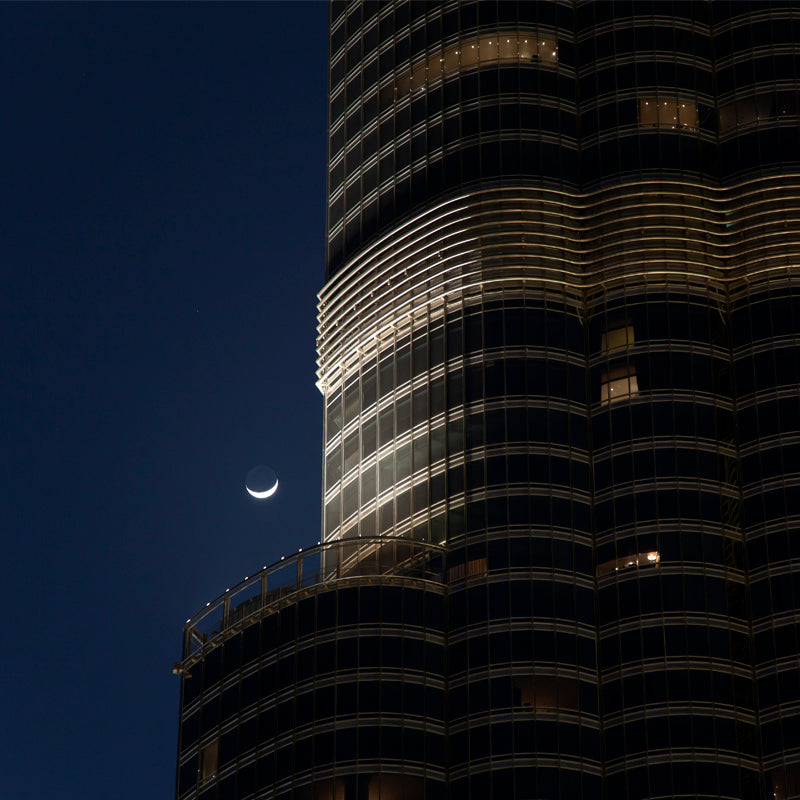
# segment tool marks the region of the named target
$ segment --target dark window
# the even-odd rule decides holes
[[[201,747],[200,754],[198,776],[201,782],[209,781],[217,776],[218,764],[219,740],[215,740]]]

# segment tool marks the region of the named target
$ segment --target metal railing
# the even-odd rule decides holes
[[[445,579],[445,548],[434,544],[396,537],[377,537],[338,540],[321,544],[282,559],[230,589],[189,620],[184,627],[183,661],[200,655],[205,648],[215,644],[229,632],[243,627],[247,620],[261,616],[269,609],[305,589],[335,583],[343,580],[382,577],[393,577],[442,583]]]

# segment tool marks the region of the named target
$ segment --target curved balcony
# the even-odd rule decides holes
[[[267,567],[228,590],[187,621],[184,627],[183,660],[173,668],[177,674],[183,674],[206,652],[253,622],[286,604],[297,600],[299,595],[345,581],[371,582],[376,580],[421,581],[440,583],[445,581],[445,548],[429,543],[394,537],[377,537],[338,540],[321,544],[287,557]]]

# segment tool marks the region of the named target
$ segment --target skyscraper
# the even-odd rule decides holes
[[[213,603],[184,628],[178,797],[337,800],[737,798],[743,800],[800,798],[800,279],[800,4],[782,2],[571,2],[352,2],[331,6],[327,284],[319,295],[319,385],[325,399],[324,518],[321,544],[262,571]]]

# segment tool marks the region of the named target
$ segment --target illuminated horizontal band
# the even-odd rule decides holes
[[[800,277],[800,175],[761,179],[725,189],[677,182],[643,182],[579,196],[525,185],[486,189],[451,198],[400,224],[364,250],[333,277],[319,295],[318,377],[320,387],[334,385],[361,355],[376,349],[381,338],[406,325],[414,314],[443,314],[446,302],[464,300],[491,291],[533,291],[557,295],[580,311],[594,293],[629,284],[652,286],[683,282],[720,297],[760,282]]]

